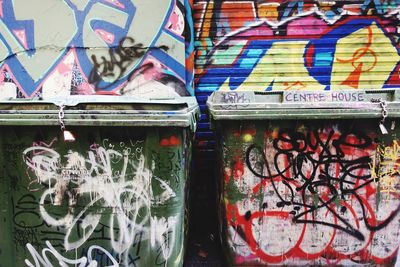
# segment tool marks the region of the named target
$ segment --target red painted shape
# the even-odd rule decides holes
[[[256,134],[256,129],[252,128],[254,129],[247,129],[243,131],[243,134],[250,134],[251,136],[255,136]]]
[[[180,139],[173,135],[168,138],[169,137],[163,138],[162,138],[161,142],[160,140],[160,145],[164,147],[175,146],[177,146],[181,144],[181,143]]]
[[[361,76],[363,69],[362,71],[363,62],[359,63],[355,70],[352,72],[350,74],[347,78],[347,79],[340,84],[345,85],[346,85],[351,87],[355,89],[357,89],[359,85],[360,76]]]
[[[164,146],[169,146],[170,145],[170,141],[166,138],[164,138],[160,141],[160,145],[166,147]]]
[[[306,66],[307,68],[311,68],[312,67],[314,51],[314,44],[311,44],[308,48],[306,53],[305,56]]]
[[[243,176],[244,170],[244,165],[242,161],[239,157],[237,157],[234,167],[234,178],[237,179],[241,178]]]
[[[115,92],[111,91],[96,91],[96,95],[107,95],[118,96],[119,94]]]
[[[238,2],[223,1],[221,8],[223,14],[223,18],[229,22],[230,27],[230,31],[234,31],[243,27],[248,23],[255,21],[255,14],[252,1],[246,2],[242,1]]]
[[[386,83],[388,85],[397,85],[397,87],[400,83],[400,64],[398,64],[398,65],[395,69]]]
[[[171,136],[169,140],[169,144],[172,146],[175,146],[180,145],[180,140],[175,136]]]
[[[284,86],[288,86],[287,87],[283,89],[286,90],[293,89],[295,90],[302,89],[306,87],[302,82],[298,81],[294,82],[290,84],[286,82],[285,81]],[[295,87],[298,86],[300,87]]]
[[[241,135],[239,131],[234,131],[233,134],[234,137],[239,138]]]

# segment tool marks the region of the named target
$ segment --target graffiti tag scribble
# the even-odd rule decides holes
[[[63,256],[53,247],[49,241],[46,241],[47,248],[44,248],[40,254],[29,242],[26,246],[32,257],[34,262],[34,265],[27,258],[25,261],[26,265],[30,267],[52,267],[54,266],[49,258],[49,256],[57,259],[60,266],[69,266],[73,264],[79,267],[95,267],[99,266],[96,260],[92,258],[92,255],[96,253],[93,252],[100,252],[105,255],[112,264],[108,267],[116,267],[120,266],[117,260],[105,249],[97,245],[93,245],[89,247],[87,253],[87,257],[82,257],[78,259],[69,259]]]
[[[174,228],[179,220],[174,216],[158,218],[150,215],[150,205],[161,205],[176,195],[167,182],[156,176],[145,165],[145,156],[136,149],[122,145],[119,150],[113,146],[107,148],[97,145],[92,145],[86,156],[71,150],[66,155],[62,156],[52,148],[38,145],[30,147],[23,152],[23,157],[29,171],[34,173],[38,183],[44,186],[44,190],[39,202],[40,215],[46,223],[52,226],[63,227],[66,231],[63,244],[66,250],[78,249],[88,241],[100,223],[104,220],[108,221],[111,248],[117,253],[125,256],[124,262],[128,263],[129,250],[137,241],[137,233],[144,233],[148,236],[154,249],[159,249],[164,261],[171,255],[175,240],[175,233]],[[67,206],[66,215],[56,216],[47,210],[49,206],[63,206]],[[155,182],[163,190],[153,194],[152,186]],[[78,204],[80,199],[84,199],[88,204]],[[75,233],[84,233],[79,236]]]
[[[154,50],[160,49],[166,51],[169,49],[167,46],[149,47],[145,47],[140,43],[135,43],[134,39],[130,37],[126,37],[121,40],[117,48],[109,48],[109,59],[103,56],[99,59],[93,54],[91,58],[93,63],[93,68],[90,73],[88,79],[89,83],[94,84],[97,90],[101,90],[106,89],[113,84],[102,87],[99,86],[100,82],[104,79],[109,79],[113,81],[117,81],[124,76],[127,69],[133,61],[138,59],[144,56],[148,52]],[[144,71],[152,67],[152,64],[145,64],[136,69],[131,75],[140,71]]]
[[[358,192],[364,187],[374,181],[369,170],[371,159],[367,154],[359,156],[352,159],[345,157],[344,149],[366,149],[372,145],[372,139],[361,133],[345,133],[337,137],[332,129],[328,134],[320,133],[316,130],[306,135],[302,133],[292,131],[280,132],[279,136],[273,141],[273,146],[276,151],[273,164],[276,173],[272,173],[270,165],[261,147],[251,145],[246,151],[246,162],[249,169],[255,176],[270,180],[275,192],[281,201],[276,204],[280,206],[301,206],[305,208],[304,212],[294,212],[293,222],[320,224],[330,226],[345,232],[360,240],[364,240],[363,234],[343,218],[340,214],[329,206],[339,199],[345,200],[352,196],[360,203],[363,213],[363,219],[369,231],[376,231],[386,226],[395,216],[400,209],[400,205],[387,219],[373,225],[369,222],[364,202]],[[304,218],[306,214],[311,214],[320,209],[327,209],[345,226],[341,226],[335,223]],[[284,196],[276,189],[275,183],[276,177],[281,179],[282,183],[286,185],[290,193]],[[337,177],[330,173],[334,165],[340,165],[340,173]],[[299,202],[295,200],[295,192],[301,192],[303,201]],[[259,171],[260,166],[266,166],[267,176]],[[320,195],[317,189],[322,189],[326,194]],[[294,187],[291,181],[297,181],[299,185]],[[281,161],[287,162],[282,170]],[[258,161],[254,163],[256,153]],[[309,199],[314,200],[311,204]]]

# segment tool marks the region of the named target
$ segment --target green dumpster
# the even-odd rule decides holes
[[[400,262],[397,256],[400,240],[400,134],[400,95],[398,90],[356,90],[352,91],[320,91],[250,92],[244,91],[216,92],[207,99],[213,129],[217,132],[218,161],[219,207],[221,238],[229,266],[398,266]]]
[[[44,101],[33,100],[0,102],[0,229],[0,266],[182,266],[187,228],[186,217],[188,173],[191,160],[191,150],[193,134],[199,112],[196,101],[191,96],[171,99],[144,99],[102,96],[90,97],[78,96],[65,99],[55,99]]]

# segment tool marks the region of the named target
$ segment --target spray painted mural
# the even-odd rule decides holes
[[[190,143],[185,131],[179,130],[147,130],[141,129],[119,130],[104,128],[75,128],[79,135],[76,143],[66,143],[58,138],[59,129],[53,128],[44,133],[38,128],[24,129],[23,133],[17,128],[1,128],[8,133],[7,137],[3,136],[1,140],[1,164],[6,166],[0,181],[0,196],[2,236],[0,242],[1,266],[82,266],[182,266],[186,227],[185,216],[186,182],[188,175],[188,164],[190,157]]]
[[[160,94],[171,95],[193,95],[192,83],[193,77],[193,55],[191,6],[188,0],[98,0],[92,1],[60,0],[37,0],[28,2],[20,0],[15,1],[3,0],[0,4],[0,92],[3,98],[12,97],[39,97],[67,96],[73,94],[109,94],[142,95]]]
[[[255,90],[259,91],[280,90],[318,90],[394,88],[400,86],[400,28],[399,24],[400,14],[400,0],[322,1],[265,1],[261,0],[247,1],[213,1],[197,1],[194,8],[195,12],[196,44],[197,50],[196,58],[197,92],[206,92],[221,90]]]
[[[360,174],[352,174],[357,171],[357,158],[352,156],[352,151],[341,145],[336,149],[326,137],[321,137],[320,143],[329,143],[329,149],[324,145],[317,146],[315,141],[303,152],[285,150],[271,145],[276,136],[263,135],[258,127],[234,139],[229,131],[224,134],[225,141],[220,146],[233,157],[225,156],[224,161],[226,179],[222,186],[223,196],[226,202],[222,203],[226,224],[224,240],[230,249],[228,256],[232,264],[242,265],[285,266],[299,265],[308,266],[332,266],[381,263],[385,266],[393,266],[398,243],[399,218],[389,219],[385,228],[379,229],[397,206],[397,193],[387,194],[387,202],[380,202],[378,210],[372,192],[377,192],[376,182],[357,190],[357,186],[373,179],[368,168],[359,167]],[[344,90],[396,88],[400,87],[400,0],[340,0],[334,1],[304,0],[197,0],[194,4],[194,17],[196,56],[195,74],[196,94],[200,100],[217,90],[244,90],[267,91],[292,90]],[[258,156],[259,160],[249,167],[246,162],[246,150],[252,143],[253,133],[257,132],[261,138],[253,142],[255,146],[249,155]],[[212,142],[208,127],[198,129],[199,144]],[[360,156],[360,164],[373,156],[372,150],[364,149]],[[337,175],[332,171],[327,178],[319,177],[324,168],[337,168]],[[332,197],[341,183],[347,191],[343,200],[340,193]],[[267,165],[275,179],[261,178],[260,174],[267,176]],[[284,144],[290,147],[292,138],[285,138]],[[286,164],[288,174],[282,165],[276,170],[274,164]],[[281,123],[274,126],[279,129],[286,117],[282,115]],[[264,164],[263,155],[268,158],[269,165]],[[252,101],[249,99],[233,99],[233,101]],[[199,123],[207,125],[208,117]],[[343,133],[334,129],[334,133],[339,136]],[[333,125],[324,130],[329,133]],[[240,132],[239,126],[233,132]],[[203,146],[209,151],[215,149]],[[299,178],[293,181],[297,173]]]
[[[254,123],[227,125],[222,135],[222,146],[223,173],[221,205],[224,214],[223,231],[230,262],[236,266],[262,265],[307,266],[394,266],[397,261],[400,233],[400,204],[399,191],[400,187],[399,172],[400,144],[394,135],[384,136],[372,130],[369,121],[313,122],[286,121],[285,123]]]

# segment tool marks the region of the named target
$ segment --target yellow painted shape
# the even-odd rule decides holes
[[[326,87],[310,76],[304,64],[304,53],[308,41],[289,41],[285,42],[275,42],[254,68],[252,72],[236,90],[266,91],[264,90],[273,82],[272,90],[322,90]],[[218,90],[230,90],[229,82],[231,78],[227,78],[223,85]]]
[[[400,56],[388,37],[384,33],[374,22],[371,25],[355,32],[339,40],[337,44],[336,49],[331,78],[331,89],[377,89],[382,88],[400,59]],[[354,75],[353,83],[349,82],[349,76],[357,70],[355,69],[362,64],[360,75]]]
[[[246,142],[247,143],[252,141],[253,139],[252,135],[250,134],[244,134],[242,138],[244,142]]]
[[[388,193],[393,192],[397,192],[397,187],[399,183],[400,167],[400,163],[398,163],[400,156],[400,145],[398,141],[394,140],[392,144],[388,146],[382,147],[378,147],[377,151],[377,155],[375,155],[375,159],[370,163],[371,177],[375,182],[380,183],[381,192],[385,192]],[[376,157],[378,157],[380,162],[378,173],[376,170]]]
[[[269,20],[276,22],[278,21],[278,18],[279,14],[278,7],[281,5],[278,3],[264,3],[258,5],[258,15],[260,19],[264,19]]]

